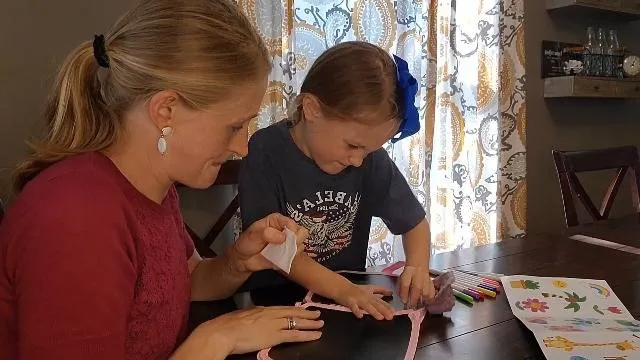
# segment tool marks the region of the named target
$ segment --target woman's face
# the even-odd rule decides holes
[[[267,87],[267,77],[261,80],[236,87],[230,92],[227,100],[215,104],[203,110],[195,110],[185,104],[181,103],[174,107],[172,130],[171,135],[167,136],[167,151],[164,156],[165,169],[170,179],[193,188],[207,188],[213,184],[218,174],[221,165],[235,155],[242,157],[246,156],[248,148],[248,123],[257,116]]]

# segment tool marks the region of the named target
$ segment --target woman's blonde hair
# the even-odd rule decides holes
[[[397,78],[397,68],[391,56],[383,49],[370,43],[359,41],[347,41],[331,47],[318,57],[309,70],[303,82],[300,92],[289,108],[288,119],[290,123],[295,124],[303,119],[303,106],[302,99],[308,95],[313,95],[319,100],[323,114],[332,119],[348,119],[366,124],[376,125],[382,122],[392,119],[400,119],[396,88]]]
[[[46,109],[47,133],[42,141],[30,144],[33,152],[27,160],[18,166],[14,178],[14,187],[17,193],[42,170],[68,156],[84,152],[104,150],[117,142],[123,130],[122,116],[135,102],[147,99],[159,91],[167,89],[176,91],[189,106],[199,109],[223,100],[228,96],[231,88],[267,76],[270,66],[270,56],[259,35],[247,19],[231,1],[219,0],[142,0],[116,22],[111,31],[104,36],[104,49],[108,64],[101,60],[104,70],[98,64],[100,54],[94,57],[94,48],[91,41],[84,42],[71,53],[61,66]]]

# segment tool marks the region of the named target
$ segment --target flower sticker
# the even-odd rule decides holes
[[[545,311],[549,309],[546,302],[542,302],[538,299],[527,299],[526,301],[522,301],[521,305],[522,305],[523,308],[528,309],[532,312],[547,312]]]
[[[568,285],[568,283],[562,280],[556,280],[552,282],[552,284],[554,287],[562,289],[567,287]]]

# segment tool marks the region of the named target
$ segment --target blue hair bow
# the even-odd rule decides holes
[[[415,105],[415,99],[418,89],[418,84],[416,80],[409,71],[407,62],[403,59],[393,54],[397,70],[397,92],[398,104],[400,107],[400,112],[402,117],[400,126],[397,134],[390,141],[394,143],[402,139],[413,135],[419,131],[420,125],[418,109]]]

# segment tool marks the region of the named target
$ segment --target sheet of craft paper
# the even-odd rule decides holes
[[[637,334],[625,332],[557,332],[539,332],[534,334],[545,356],[549,360],[633,360],[640,359],[640,339]]]
[[[553,317],[568,318],[578,317],[583,318],[632,319],[631,315],[606,282],[601,280],[523,276],[506,276],[501,278],[506,295],[514,313],[518,317],[534,315],[545,315]]]
[[[503,287],[512,311],[534,334],[547,359],[578,360],[621,360],[640,359],[640,323],[634,319],[606,282],[601,280],[523,276],[502,276]]]

